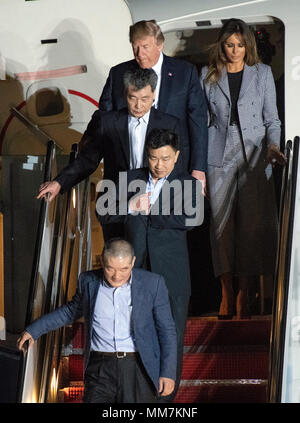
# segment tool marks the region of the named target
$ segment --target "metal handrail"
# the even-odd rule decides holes
[[[286,151],[287,163],[283,172],[282,183],[279,219],[279,230],[276,267],[274,282],[275,286],[274,292],[273,303],[272,324],[270,346],[270,361],[269,372],[268,397],[269,402],[274,403],[280,402],[282,387],[282,380],[284,356],[284,343],[286,332],[286,320],[288,301],[290,270],[293,232],[295,201],[298,168],[299,154],[299,137],[295,137],[293,143],[289,140],[286,145]]]
[[[25,321],[25,326],[29,325],[32,319],[34,304],[34,297],[36,290],[36,284],[37,280],[40,256],[44,227],[46,212],[47,205],[45,200],[42,200],[41,202],[37,232],[34,256],[32,270],[28,299],[27,304],[27,309]],[[47,144],[47,150],[45,164],[45,168],[43,180],[45,182],[50,180],[53,168],[53,164],[55,155],[55,144],[51,139]],[[22,366],[18,383],[17,396],[17,402],[22,402],[22,397],[24,381],[27,358],[27,353],[22,360]]]
[[[34,123],[27,117],[20,112],[17,108],[13,107],[11,107],[11,111],[13,115],[31,131],[41,139],[43,143],[48,145],[49,142],[53,142],[55,144],[56,148],[62,152],[63,152],[63,147],[56,141],[43,131],[42,131],[38,125]]]
[[[89,207],[88,196],[90,182],[86,179],[82,185],[75,188],[78,192],[82,190],[81,201],[76,201],[76,210],[73,210],[73,204],[71,200],[72,188],[63,196],[59,196],[51,206],[44,198],[41,202],[38,221],[36,238],[25,321],[26,328],[36,316],[36,294],[39,287],[41,266],[46,270],[45,277],[45,295],[43,299],[41,313],[49,313],[67,300],[75,239],[78,230],[79,236],[78,243],[82,244],[81,238],[85,230],[85,216]],[[59,362],[62,348],[63,334],[63,327],[59,333],[50,333],[40,341],[38,348],[38,363],[39,373],[36,379],[35,399],[39,402],[43,402],[47,399],[50,383],[52,366],[59,370]],[[27,395],[30,384],[27,371],[28,365],[32,365],[27,354],[14,350],[20,359],[16,398],[16,402],[22,402]],[[56,171],[56,153],[57,149],[55,144],[52,140],[47,143],[47,154],[45,159],[43,181],[52,180],[53,175]],[[48,234],[51,234],[51,247],[49,253],[49,263],[45,264],[41,259],[49,241]],[[77,157],[77,144],[73,144],[69,160],[69,164]],[[72,219],[73,211],[77,214],[74,225]],[[67,247],[67,242],[72,236],[70,248]],[[50,216],[50,227],[46,224]]]
[[[84,217],[89,206],[88,200],[87,200],[89,189],[89,180],[87,179],[82,182],[83,187],[78,185],[74,188],[70,189],[67,194],[62,217],[63,220],[61,225],[62,241],[60,249],[60,255],[58,277],[58,284],[57,288],[62,295],[56,297],[55,309],[60,306],[59,301],[66,303],[68,299],[72,263],[74,255],[74,250],[76,234],[77,229],[79,233],[79,260],[82,253],[81,245],[82,243],[81,237],[84,230]],[[65,328],[61,328],[56,343],[57,349],[57,353],[54,357],[52,347],[49,363],[52,363],[59,373],[63,342],[65,334]],[[71,209],[73,206],[71,199],[73,189],[78,190],[83,189],[82,204],[76,201],[77,217],[77,225],[76,225],[70,229],[70,225]],[[72,163],[76,158],[78,151],[78,144],[73,144],[69,162]],[[45,393],[49,390],[51,374],[50,376],[51,366],[48,366],[47,380],[45,386]],[[65,281],[64,290],[62,290],[63,268],[65,269]],[[67,242],[68,237],[70,241],[68,252],[66,252]]]
[[[33,312],[34,300],[34,295],[36,291],[36,283],[38,271],[38,267],[40,256],[44,225],[46,213],[47,204],[45,198],[41,202],[37,234],[33,264],[32,270],[31,281],[29,292],[28,304],[25,322],[25,326],[29,325],[31,322]],[[52,169],[55,152],[55,145],[54,141],[48,141],[44,175],[43,182],[51,180]]]
[[[50,312],[59,307],[60,303],[66,302],[67,286],[65,289],[65,295],[63,295],[62,283],[63,279],[65,255],[68,235],[68,225],[70,213],[71,201],[71,195],[72,189],[71,189],[65,193],[65,195],[62,209],[62,213],[60,216],[58,233],[60,234],[61,240],[60,244],[55,246],[55,249],[59,248],[56,254],[58,264],[55,278],[56,284],[52,281],[55,292],[52,293],[55,299],[51,305],[49,306],[47,311]],[[40,399],[44,401],[50,388],[51,378],[51,364],[53,360],[54,345],[55,343],[54,337],[50,334],[47,339],[48,345],[52,346],[49,351],[49,359],[47,363],[46,360],[44,364],[43,385],[43,392],[40,392]],[[58,364],[61,352],[61,347],[64,331],[61,327],[58,341],[56,341],[58,350],[56,367],[58,370]],[[69,156],[69,164],[75,160],[77,153],[77,144],[73,144],[71,152]],[[67,261],[71,261],[70,256]],[[72,253],[70,253],[71,257]]]
[[[56,258],[53,268],[49,270],[50,280],[52,279],[51,304],[46,308],[46,312],[52,311],[68,300],[69,287],[76,234],[77,229],[80,237],[83,228],[79,226],[83,221],[82,214],[85,214],[86,210],[89,206],[87,199],[86,199],[89,188],[89,180],[84,180],[82,188],[78,186],[69,190],[65,193],[59,217],[59,228],[57,232],[60,241],[55,244],[55,253],[51,252]],[[65,329],[61,328],[58,333],[52,333],[47,335],[45,345],[42,376],[39,397],[39,402],[45,402],[51,385],[51,374],[53,366],[59,374],[62,347]],[[77,224],[70,224],[70,220],[72,216],[73,205],[72,200],[72,189],[83,189],[82,205],[76,202]],[[77,144],[73,144],[69,159],[69,165],[76,159],[78,148]],[[68,240],[70,240],[70,245],[67,247]],[[78,253],[81,254],[81,249]],[[50,272],[52,272],[52,278]]]

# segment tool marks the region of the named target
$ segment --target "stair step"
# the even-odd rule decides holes
[[[83,382],[79,382],[74,386],[70,386],[60,390],[59,396],[59,400],[60,402],[69,403],[81,403],[83,398],[84,390]]]
[[[69,365],[69,379],[70,381],[74,381],[83,380],[84,363],[84,359],[82,355],[72,355],[68,357]]]
[[[214,320],[209,320],[201,318],[192,318],[187,321],[184,344],[185,346],[198,345],[227,345],[231,346],[238,345],[269,345],[270,339],[271,323],[271,319],[256,319],[220,321],[216,319]]]
[[[227,352],[225,353],[206,353],[184,354],[182,374],[182,379],[268,379],[268,372],[269,352]]]
[[[266,402],[267,380],[251,380],[244,379],[240,380],[210,380],[212,381],[200,380],[192,381],[182,380],[176,397],[174,402],[179,403],[262,403]],[[60,402],[69,403],[81,403],[82,401],[84,391],[84,387],[82,383],[78,382],[75,386],[70,386],[60,390]]]
[[[187,322],[183,362],[182,379],[175,403],[227,403],[234,402],[261,403],[266,402],[266,396],[269,362],[269,345],[271,326],[271,322],[269,318],[242,320],[220,321],[216,319],[196,318],[190,318]],[[84,328],[82,322],[76,322],[69,330],[69,344],[66,348],[69,352],[65,358],[68,381],[65,385],[74,385],[61,390],[63,397],[63,402],[82,402],[83,390],[83,382],[76,382],[83,380],[83,366]]]
[[[243,380],[213,380],[209,381],[205,380],[190,381],[182,380],[174,402],[177,403],[265,403],[267,399],[267,380]]]

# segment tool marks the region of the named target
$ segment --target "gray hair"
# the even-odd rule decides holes
[[[137,89],[136,90],[136,91],[140,90],[144,88],[149,85],[150,85],[152,92],[154,92],[156,88],[158,79],[157,75],[153,69],[147,69],[137,68],[139,69],[132,70],[128,70],[124,75],[123,79],[125,90],[125,92],[127,92],[130,85]]]
[[[131,257],[131,261],[135,255],[134,250],[131,244],[127,241],[121,238],[112,238],[112,239],[106,242],[103,249],[102,254],[102,258],[104,261],[107,256],[118,257]]]

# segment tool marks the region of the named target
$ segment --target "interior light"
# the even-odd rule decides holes
[[[57,381],[55,368],[53,368],[53,370],[50,387],[50,401],[51,403],[55,403],[56,401],[57,385]]]
[[[76,191],[74,187],[72,190],[72,191],[73,208],[75,209],[76,207]]]

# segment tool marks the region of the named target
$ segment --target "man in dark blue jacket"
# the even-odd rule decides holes
[[[158,396],[167,396],[173,391],[176,374],[176,331],[170,308],[168,294],[163,277],[134,267],[135,260],[134,251],[130,243],[120,239],[108,241],[103,252],[103,270],[85,272],[80,275],[77,290],[71,301],[54,311],[38,319],[29,325],[18,340],[19,349],[23,349],[26,341],[31,345],[43,334],[69,324],[83,316],[85,324],[85,382],[84,402],[99,403],[112,403],[155,402]]]
[[[116,190],[116,205],[115,209],[107,204],[114,196],[100,197],[96,206],[102,225],[124,222],[126,239],[132,244],[136,253],[136,266],[163,275],[168,290],[172,312],[177,332],[177,360],[178,364],[175,390],[169,398],[161,398],[160,402],[173,401],[180,383],[184,342],[184,335],[191,289],[189,259],[187,240],[187,231],[202,224],[204,208],[201,183],[191,175],[177,168],[178,159],[180,155],[178,135],[169,130],[161,129],[153,129],[147,136],[145,148],[148,156],[148,168],[134,169],[120,174],[120,180]]]
[[[162,31],[154,20],[137,22],[130,27],[130,39],[135,59],[117,65],[111,68],[99,102],[99,108],[104,111],[119,110],[125,106],[125,101],[122,95],[124,90],[123,75],[128,69],[147,68],[152,68],[158,77],[155,100],[155,108],[179,119],[181,128],[180,137],[182,145],[181,152],[186,170],[192,173],[195,178],[200,180],[205,188],[205,173],[207,169],[207,108],[203,92],[199,82],[198,73],[196,67],[190,63],[167,56],[162,53],[164,38]]]

